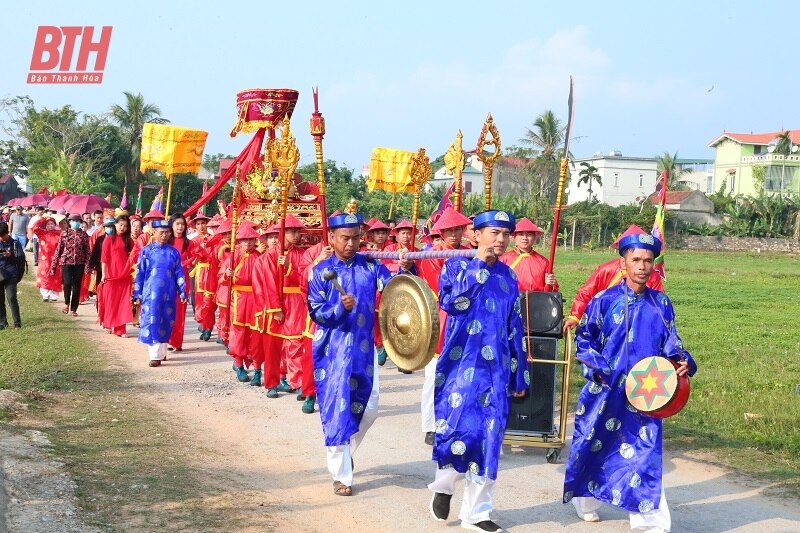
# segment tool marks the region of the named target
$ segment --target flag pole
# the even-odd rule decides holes
[[[173,174],[170,174],[168,178],[169,178],[167,197],[165,209],[165,218],[169,217],[170,204],[171,200],[171,194],[173,186]]]

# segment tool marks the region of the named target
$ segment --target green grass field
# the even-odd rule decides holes
[[[800,258],[785,255],[748,253],[708,253],[667,251],[665,288],[675,307],[679,334],[699,366],[688,405],[680,414],[665,421],[665,436],[671,449],[712,451],[722,463],[800,487],[800,392],[796,388],[800,381]],[[596,265],[612,257],[612,252],[575,252],[558,250],[555,269],[568,308],[577,289],[586,279]],[[575,365],[576,386],[585,383]]]

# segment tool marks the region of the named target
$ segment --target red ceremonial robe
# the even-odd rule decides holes
[[[175,320],[172,331],[168,344],[178,350],[182,350],[185,331],[185,323],[187,307],[187,302],[181,302],[180,298],[176,298],[176,313]],[[181,259],[184,271],[184,279],[187,280],[187,286],[188,288],[189,270],[195,260],[197,246],[194,242],[183,237],[175,237],[172,246],[181,254]],[[185,239],[187,243],[184,250],[184,243]]]
[[[222,242],[216,247],[214,253],[215,260],[218,266],[218,278],[215,302],[219,310],[217,324],[218,336],[227,347],[229,340],[229,308],[230,294],[228,280],[225,276],[225,270],[222,265],[230,264],[230,244]]]
[[[239,359],[249,366],[249,362],[260,350],[260,341],[259,334],[262,317],[262,310],[259,305],[260,297],[254,292],[253,279],[255,268],[260,256],[255,250],[246,253],[236,250],[236,265],[233,269],[233,279],[229,312],[231,323],[229,346],[229,353],[239,364]],[[230,255],[220,266],[220,284],[227,287],[228,279],[225,273],[232,263]]]
[[[624,270],[620,268],[620,262],[619,258],[615,258],[599,265],[584,284],[579,288],[575,297],[571,308],[569,317],[579,322],[590,300],[601,291],[616,285],[621,281],[625,274]],[[664,292],[662,281],[658,273],[654,268],[646,284],[649,287],[660,292]]]
[[[301,293],[300,283],[304,273],[301,266],[303,263],[302,258],[304,250],[292,245],[286,252],[282,287],[277,286],[279,281],[277,259],[279,248],[274,247],[265,253],[261,268],[265,276],[259,280],[264,283],[265,300],[265,333],[282,341],[279,350],[276,343],[274,351],[279,351],[285,359],[287,381],[293,390],[301,386],[303,380],[302,365],[302,334],[305,328],[307,305]],[[282,322],[275,321],[274,314],[281,310],[284,316]],[[265,360],[265,374],[272,373],[272,367],[268,373],[266,367],[271,365],[269,353]],[[272,357],[272,364],[276,360]]]
[[[207,243],[213,236],[209,234],[197,237],[192,241],[197,243],[197,263],[192,271],[195,282],[195,318],[201,328],[210,331],[214,326],[216,310],[216,300],[215,296],[218,282],[218,264],[215,258],[214,248],[207,248]]]
[[[517,277],[520,292],[533,291],[547,291],[548,287],[545,284],[544,278],[549,262],[544,256],[533,250],[529,253],[522,252],[516,248],[503,254],[499,259],[513,270]],[[554,292],[558,292],[558,284],[551,288]]]
[[[130,302],[131,296],[132,279],[131,274],[130,252],[126,249],[124,239],[119,236],[107,236],[103,241],[101,255],[101,262],[103,266],[103,273],[105,281],[98,286],[98,320],[102,327],[112,329],[113,333],[120,336],[126,334],[126,324],[133,321],[133,316]]]
[[[312,347],[314,335],[316,331],[316,323],[311,319],[306,305],[305,314],[305,326],[302,335],[302,376],[313,376],[314,369]],[[300,283],[301,294],[304,301],[308,300],[308,278],[313,267],[317,264],[316,260],[324,246],[324,242],[320,242],[307,249],[303,254],[301,261],[300,269],[302,273]],[[305,397],[316,395],[315,381],[312,379],[303,379],[301,394]]]

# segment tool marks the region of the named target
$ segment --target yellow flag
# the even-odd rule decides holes
[[[208,135],[206,131],[190,129],[171,125],[146,123],[143,128],[140,159],[140,171],[143,172],[148,169],[159,170],[169,176],[179,173],[197,173],[200,169],[205,143]]]
[[[374,148],[372,154],[367,182],[368,191],[371,192],[376,189],[391,192],[414,192],[410,186],[411,177],[409,173],[411,166],[411,160],[417,153],[387,148]]]

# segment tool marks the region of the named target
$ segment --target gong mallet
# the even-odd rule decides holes
[[[325,270],[323,273],[323,279],[332,283],[341,296],[346,296],[346,292],[341,285],[338,280],[336,272],[332,270]]]

